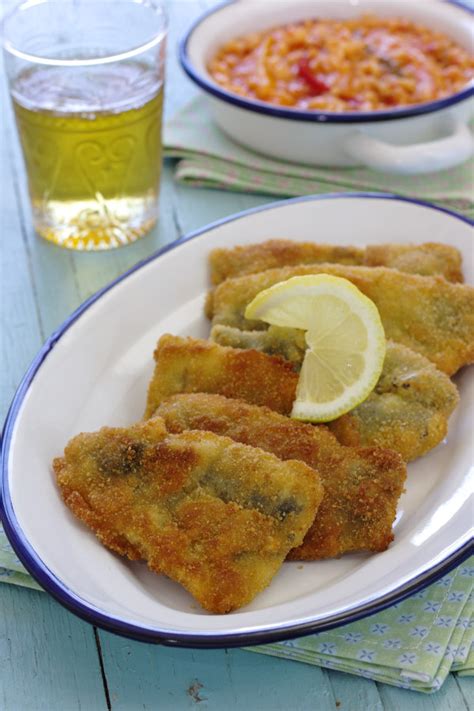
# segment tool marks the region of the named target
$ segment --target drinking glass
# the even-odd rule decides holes
[[[32,0],[18,5],[3,21],[3,45],[10,91],[25,162],[35,230],[42,237],[64,247],[77,250],[104,250],[133,242],[154,226],[158,216],[158,196],[161,166],[161,133],[165,47],[167,23],[162,4],[153,0]]]

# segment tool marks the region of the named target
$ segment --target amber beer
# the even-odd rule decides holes
[[[12,87],[13,104],[26,163],[35,227],[43,237],[58,244],[75,249],[105,249],[134,241],[152,226],[156,219],[161,160],[161,129],[163,89],[155,74],[141,62],[128,62],[108,67],[80,68],[71,79],[70,71],[63,75],[60,67],[35,67],[19,75]]]

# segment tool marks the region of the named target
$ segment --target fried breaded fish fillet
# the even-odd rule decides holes
[[[155,363],[154,374],[149,384],[145,418],[151,417],[163,399],[173,394],[185,392],[203,392],[218,393],[231,398],[239,398],[248,402],[266,406],[278,412],[289,413],[294,398],[298,377],[293,368],[292,364],[279,357],[271,359],[266,354],[253,350],[240,350],[222,347],[205,340],[179,337],[166,334],[160,338],[154,353]]]
[[[383,267],[345,266],[330,264],[280,268],[227,280],[218,286],[209,296],[206,307],[208,315],[213,318],[213,325],[221,324],[249,330],[265,330],[267,325],[260,321],[247,320],[244,315],[246,307],[260,291],[297,275],[326,273],[348,279],[376,304],[380,315],[387,338],[403,344],[429,358],[441,370],[449,375],[455,373],[460,367],[474,361],[474,288],[468,285],[448,283],[444,278],[414,275]]]
[[[437,243],[411,244],[388,244],[370,245],[364,248],[351,246],[337,246],[308,242],[298,242],[282,239],[272,239],[264,242],[228,248],[217,248],[211,251],[209,258],[211,283],[216,286],[226,279],[276,268],[306,264],[327,263],[334,263],[346,265],[383,266],[406,272],[428,276],[439,275],[452,282],[463,282],[462,259],[458,250],[451,246]]]
[[[449,417],[457,404],[459,397],[455,385],[428,360],[399,344],[388,342],[382,375],[375,389],[361,405],[328,425],[342,444],[353,446],[379,446],[398,451],[406,462],[424,454],[437,445],[446,435]],[[160,340],[155,351],[155,372],[149,387],[146,417],[151,417],[160,403],[172,394],[198,392],[219,394],[269,408],[284,415],[290,415],[299,377],[294,365],[278,356],[273,356],[254,350],[245,350],[222,346],[202,340],[165,335]],[[253,332],[253,345],[260,349],[267,332]]]
[[[400,452],[406,462],[423,455],[442,441],[447,434],[449,418],[459,402],[459,395],[455,384],[425,357],[400,344],[388,341],[382,373],[376,387],[366,400],[350,412],[327,424],[341,443],[350,446],[382,446]],[[300,330],[270,326],[267,331],[243,331],[230,327],[217,325],[211,330],[211,339],[219,344],[236,348],[256,349],[272,355],[280,355],[292,362],[297,372],[301,366],[306,348],[304,332]]]
[[[287,418],[268,409],[217,395],[197,393],[177,395],[163,401],[155,413],[164,420],[168,431],[178,433],[189,429],[211,431],[272,453],[283,460],[296,459],[304,462],[319,472],[324,488],[324,495],[314,521],[301,546],[290,551],[289,559],[316,559],[336,557],[348,552],[364,550],[376,552],[385,550],[393,538],[392,529],[398,499],[403,490],[406,468],[400,456],[394,452],[379,448],[355,448],[342,446],[324,425],[316,427]]]
[[[208,432],[188,432],[177,435],[168,434],[162,419],[156,418],[127,428],[103,428],[99,432],[77,435],[66,447],[64,457],[55,459],[53,465],[63,499],[74,514],[90,527],[107,547],[132,559],[145,559],[152,571],[165,574],[182,585],[210,612],[227,613],[248,603],[269,584],[291,548],[300,544],[313,521],[323,493],[318,473],[300,461],[283,462],[273,455]]]
[[[381,446],[398,451],[406,461],[422,456],[439,444],[447,434],[449,418],[459,402],[459,393],[454,383],[425,357],[399,344],[388,342],[383,370],[375,389],[367,399],[350,412],[329,423],[329,427],[341,443],[350,446]]]

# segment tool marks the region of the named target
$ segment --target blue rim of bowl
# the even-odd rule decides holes
[[[335,123],[367,123],[385,121],[417,116],[434,112],[456,104],[474,95],[474,85],[469,87],[447,97],[435,101],[418,104],[412,107],[368,112],[333,112],[303,111],[294,109],[280,108],[264,102],[244,98],[223,89],[200,73],[195,69],[188,55],[188,46],[193,34],[198,27],[210,17],[238,2],[240,0],[229,0],[212,9],[205,12],[193,23],[180,42],[179,47],[179,58],[181,66],[190,79],[207,93],[227,103],[249,111],[278,118],[293,120],[328,124]],[[468,7],[458,0],[443,0],[444,3],[455,6],[470,15],[474,15],[474,9]]]
[[[319,621],[307,622],[251,632],[212,633],[192,634],[141,626],[107,614],[102,610],[86,602],[63,583],[39,557],[23,532],[16,517],[8,485],[8,460],[15,424],[28,391],[43,362],[61,338],[89,307],[115,286],[132,274],[164,254],[224,224],[233,222],[249,215],[274,209],[295,203],[339,199],[372,199],[393,200],[417,205],[445,213],[456,219],[473,226],[473,221],[450,210],[424,201],[401,197],[390,193],[355,192],[351,193],[332,193],[299,197],[275,202],[240,212],[209,224],[182,237],[142,260],[94,294],[79,306],[47,340],[34,359],[25,374],[14,396],[4,424],[1,447],[1,482],[0,517],[6,534],[17,556],[34,579],[61,604],[82,619],[102,629],[139,641],[158,643],[170,646],[198,648],[209,648],[236,647],[269,643],[307,635],[345,625],[380,611],[404,599],[434,582],[469,557],[474,551],[472,540],[468,540],[444,559],[398,588],[366,604]]]

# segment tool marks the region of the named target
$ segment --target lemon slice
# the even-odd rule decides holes
[[[348,280],[325,274],[317,274],[290,278],[259,293],[246,308],[245,317],[254,320],[262,320],[271,325],[304,329],[307,348],[301,370],[291,417],[314,422],[330,421],[349,411],[366,399],[377,383],[383,367],[386,343],[383,326],[376,305]]]

